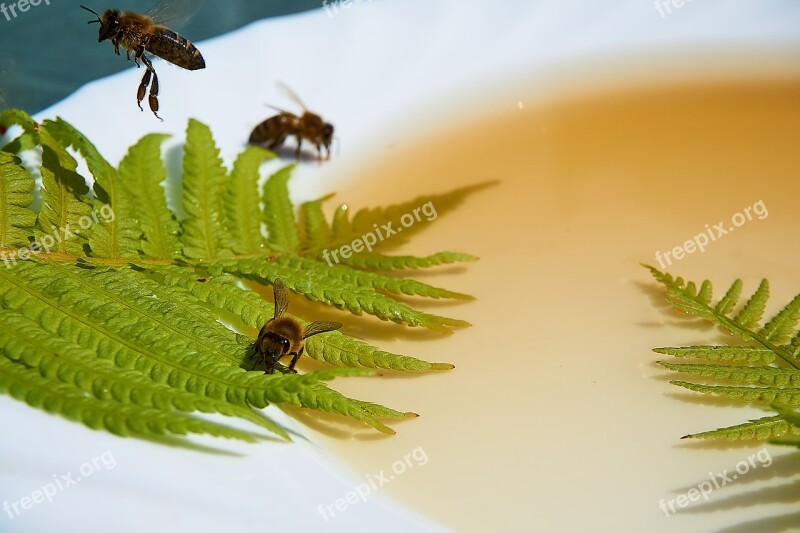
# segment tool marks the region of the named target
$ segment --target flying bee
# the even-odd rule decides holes
[[[115,54],[120,55],[120,45],[126,50],[126,59],[131,60],[131,54],[138,69],[140,60],[145,64],[146,70],[137,91],[137,104],[142,111],[141,104],[149,85],[150,89],[148,98],[149,106],[154,115],[161,120],[157,113],[159,108],[158,96],[159,92],[158,77],[147,54],[154,55],[187,70],[205,69],[205,62],[199,50],[189,41],[159,22],[178,16],[175,5],[179,11],[189,4],[185,2],[170,2],[163,0],[145,14],[108,9],[102,15],[82,5],[80,7],[96,16],[97,20],[90,20],[88,24],[99,23],[99,32],[98,43],[108,39],[113,43]]]
[[[297,139],[297,146],[294,157],[299,161],[303,139],[307,140],[316,146],[318,162],[322,160],[322,147],[327,153],[325,160],[330,159],[330,147],[333,140],[334,126],[324,121],[319,115],[309,111],[297,95],[287,87],[281,84],[284,90],[297,105],[303,109],[303,114],[300,116],[273,106],[268,106],[279,112],[279,114],[269,118],[257,125],[250,134],[249,144],[263,145],[272,150],[282,146],[287,137],[291,135]]]
[[[277,361],[285,355],[291,355],[292,359],[288,367],[292,372],[296,363],[304,351],[304,340],[311,336],[339,329],[343,325],[337,322],[319,321],[310,323],[303,328],[299,322],[289,316],[283,316],[288,307],[286,288],[282,280],[278,278],[273,282],[274,302],[274,316],[262,328],[253,347],[253,354],[264,362],[265,373],[271,374]]]

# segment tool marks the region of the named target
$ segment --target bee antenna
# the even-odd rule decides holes
[[[97,20],[92,20],[87,23],[88,24],[96,23],[100,23],[101,21],[100,15],[96,12],[83,5],[80,5],[80,7],[89,12],[93,14],[97,17]]]

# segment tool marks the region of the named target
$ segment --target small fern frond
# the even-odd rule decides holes
[[[658,360],[657,364],[674,371],[722,381],[744,384],[754,384],[778,387],[800,387],[800,372],[793,369],[789,369],[769,367],[754,367],[727,365],[695,364],[676,364]]]
[[[792,351],[786,345],[778,346],[763,334],[764,329],[759,332],[754,331],[760,321],[769,296],[769,284],[764,280],[739,313],[734,318],[722,313],[718,309],[730,311],[741,292],[741,281],[737,280],[731,287],[724,298],[714,307],[698,296],[693,283],[687,283],[680,277],[674,278],[667,273],[663,273],[651,266],[643,265],[650,271],[654,278],[665,286],[668,294],[667,301],[675,307],[705,319],[748,341],[755,341],[771,351],[786,363],[796,369],[800,370],[800,364],[793,356]],[[791,310],[788,315],[795,313]]]
[[[162,184],[166,178],[166,170],[161,159],[161,145],[169,136],[165,134],[150,134],[143,137],[131,147],[120,163],[119,170],[120,177],[127,185],[132,194],[138,213],[140,248],[144,256],[155,259],[170,260],[181,255],[183,245],[179,239],[180,227],[172,212],[168,209]]]
[[[23,131],[22,140],[16,143],[13,141],[4,147],[4,151],[14,153],[41,146],[41,141],[38,130],[39,126],[28,114],[21,110],[11,108],[3,111],[0,115],[0,125],[7,129],[13,126],[17,126],[21,127]]]
[[[790,437],[800,435],[800,413],[794,410],[788,409],[785,406],[776,404],[771,407],[777,412],[779,417],[788,424],[790,424],[790,429],[787,433],[787,438],[782,435],[777,435],[770,440],[771,443],[785,445],[800,447],[800,438],[792,438]]]
[[[271,248],[283,252],[294,252],[298,250],[300,243],[298,228],[294,213],[294,209],[289,196],[288,183],[295,165],[288,165],[271,176],[264,185],[262,199],[264,206],[264,219],[267,229],[267,239]]]
[[[46,243],[55,240],[51,249],[57,252],[81,256],[86,256],[82,246],[89,232],[80,233],[81,219],[90,215],[92,208],[85,196],[89,191],[83,177],[76,173],[77,163],[61,144],[43,127],[38,128],[42,144],[42,196],[43,204],[37,220],[37,241]]]
[[[779,416],[770,416],[733,426],[721,428],[715,430],[682,436],[681,439],[732,440],[764,440],[782,437],[789,435],[800,435],[800,428],[791,424]]]
[[[304,231],[303,246],[304,250],[313,250],[324,246],[331,241],[332,234],[332,230],[325,217],[322,207],[322,202],[334,195],[328,195],[314,201],[305,202],[300,206],[301,210],[301,218]]]
[[[369,288],[354,287],[329,277],[327,271],[330,267],[314,262],[307,262],[306,270],[298,271],[276,262],[260,259],[220,260],[209,267],[212,272],[220,270],[237,276],[251,279],[263,284],[271,284],[278,276],[283,280],[288,288],[312,301],[316,301],[342,309],[346,309],[354,314],[359,315],[365,312],[381,319],[411,326],[419,326],[449,334],[450,328],[468,326],[466,322],[430,314],[415,310]]]
[[[800,405],[800,388],[786,388],[778,386],[774,387],[746,387],[728,386],[706,385],[676,380],[669,383],[697,392],[715,395],[730,399],[743,401],[749,403],[771,403],[775,402],[795,407]]]
[[[273,305],[265,301],[256,294],[238,286],[234,276],[221,276],[198,283],[197,276],[178,267],[167,267],[159,270],[164,276],[163,283],[172,286],[179,286],[191,292],[194,297],[222,311],[238,316],[246,326],[257,329],[267,322],[273,315]],[[412,357],[386,352],[364,342],[345,335],[336,331],[323,335],[311,337],[305,343],[307,354],[314,359],[336,366],[390,369],[398,371],[421,372],[452,369],[453,365],[446,363],[432,363]],[[307,325],[304,321],[298,318],[302,325]]]
[[[257,442],[257,436],[251,433],[225,426],[184,414],[165,413],[157,409],[144,408],[110,401],[98,401],[82,391],[64,383],[55,383],[40,375],[38,371],[15,364],[4,358],[0,358],[0,390],[23,402],[51,413],[57,413],[71,420],[78,421],[93,429],[103,429],[120,436],[129,436],[133,435],[145,438],[159,437],[166,434],[185,435],[192,433],[237,439],[249,442]]]
[[[4,177],[0,181],[0,249],[16,249],[30,245],[29,238],[33,233],[34,226],[36,222],[36,213],[29,207],[33,202],[34,180],[25,168],[21,166],[19,159],[11,154],[0,151],[0,176]]]
[[[183,206],[186,217],[181,223],[182,229],[181,239],[184,245],[184,253],[188,258],[209,260],[228,255],[223,252],[230,248],[226,235],[224,223],[223,197],[227,175],[209,127],[195,119],[190,119],[186,135],[186,142],[183,163],[184,173],[182,182]]]
[[[708,383],[700,383],[676,380],[669,383],[699,393],[713,395],[749,404],[774,404],[792,407],[800,406],[800,366],[795,355],[794,340],[800,332],[794,331],[800,319],[800,294],[795,298],[760,329],[759,325],[763,316],[769,296],[769,284],[765,279],[736,315],[732,315],[743,290],[742,280],[736,280],[717,304],[712,308],[710,282],[704,282],[699,292],[694,289],[695,285],[661,272],[651,267],[647,267],[656,279],[666,287],[668,300],[672,305],[701,317],[746,340],[751,341],[751,345],[667,347],[653,349],[657,353],[678,357],[714,361],[718,363],[677,363],[658,360],[659,365],[669,370],[703,378]],[[732,427],[691,435],[683,438],[759,439],[763,440],[800,434],[800,428],[789,423],[792,417],[779,410],[780,416],[767,418]]]
[[[256,146],[248,146],[237,158],[228,179],[224,195],[225,222],[234,252],[239,254],[250,255],[261,254],[265,252],[265,241],[261,232],[259,199],[258,190],[259,168],[264,161],[276,157],[271,152]]]
[[[725,295],[718,303],[715,307],[716,312],[722,315],[728,315],[735,307],[740,297],[743,290],[743,282],[737,278],[728,290]]]
[[[395,232],[399,229],[403,233],[393,233],[389,238],[381,239],[373,246],[377,250],[397,247],[408,242],[410,238],[429,227],[431,222],[459,206],[469,195],[496,184],[496,182],[486,182],[464,187],[444,194],[420,196],[409,201],[384,207],[360,209],[350,221],[349,216],[350,208],[344,203],[335,211],[332,224],[332,241],[311,251],[315,253],[321,252],[323,248],[333,249],[349,243],[369,233],[380,232],[388,237],[391,232]],[[404,216],[411,217],[413,222],[404,224]]]
[[[413,270],[466,262],[476,261],[477,257],[466,254],[451,252],[441,252],[426,257],[404,256],[390,256],[373,253],[361,253],[352,255],[348,258],[339,258],[339,264],[361,269],[384,271]]]
[[[85,229],[92,228],[89,244],[95,255],[110,259],[123,259],[136,257],[139,237],[134,218],[132,194],[115,168],[108,163],[99,153],[94,145],[84,136],[65,121],[59,118],[54,121],[44,120],[41,127],[51,134],[63,147],[71,147],[78,151],[85,160],[90,171],[94,178],[94,191],[97,199],[101,205],[95,204],[96,211],[104,204],[110,205],[114,215],[104,218],[104,223],[100,224],[98,216],[96,221],[89,220]]]
[[[151,381],[143,374],[135,370],[118,368],[96,357],[89,351],[62,338],[54,337],[31,320],[17,313],[5,310],[3,327],[5,328],[3,354],[11,360],[31,368],[38,368],[41,375],[75,387],[103,401],[113,401],[167,411],[218,413],[250,421],[278,435],[285,440],[290,440],[285,430],[274,422],[252,409],[231,404],[226,401],[207,398],[201,395],[185,391],[178,391],[165,384]]]
[[[285,255],[278,258],[273,262],[278,266],[291,271],[302,272],[314,272],[324,270],[326,282],[336,280],[353,287],[364,288],[396,295],[418,296],[437,299],[473,300],[472,296],[435,287],[418,281],[357,270],[339,265],[325,266],[318,262],[300,257],[289,255]]]
[[[761,332],[765,339],[778,345],[788,343],[797,329],[797,335],[796,339],[800,339],[800,332],[797,328],[800,317],[800,293],[795,298],[766,324]]]
[[[434,370],[448,370],[454,368],[453,364],[445,363],[432,363],[415,358],[392,353],[381,350],[364,342],[346,336],[338,332],[332,332],[328,335],[312,337],[306,341],[306,352],[314,359],[338,366],[376,368],[422,373]]]
[[[776,358],[775,354],[768,349],[759,347],[749,346],[731,346],[724,345],[720,346],[696,346],[655,348],[653,351],[660,354],[669,355],[682,358],[693,358],[727,362],[761,364],[766,364],[773,363]]]
[[[740,326],[747,329],[753,329],[757,327],[763,315],[769,295],[769,285],[767,280],[762,280],[758,288],[742,309],[733,319]]]

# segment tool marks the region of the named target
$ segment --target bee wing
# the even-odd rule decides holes
[[[286,94],[289,98],[305,111],[309,110],[304,103],[295,92],[284,83],[279,81],[276,84],[280,90]]]
[[[323,321],[316,321],[311,323],[306,326],[303,332],[303,339],[307,338],[314,335],[330,331],[336,330],[342,327],[342,324],[337,322]]]
[[[294,118],[299,118],[295,114],[273,105],[269,104],[264,104],[265,106],[284,114],[288,115]]]
[[[197,13],[202,8],[203,2],[200,0],[160,0],[144,14],[148,15],[157,24],[162,25],[179,26],[185,23]]]
[[[283,282],[280,278],[276,278],[273,283],[274,303],[274,319],[276,319],[284,314],[288,307],[287,290]]]

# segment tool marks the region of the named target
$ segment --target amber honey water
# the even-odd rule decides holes
[[[475,302],[461,303],[405,299],[424,310],[467,320],[474,325],[447,337],[375,321],[345,319],[345,330],[392,351],[455,364],[456,370],[425,375],[339,380],[335,386],[350,395],[421,414],[421,418],[394,424],[398,435],[387,438],[366,430],[327,428],[322,444],[344,460],[359,478],[384,472],[392,478],[380,490],[439,522],[460,531],[516,531],[525,525],[558,529],[678,525],[660,518],[657,502],[675,488],[705,476],[713,459],[735,463],[744,452],[685,447],[677,440],[682,434],[745,421],[745,410],[706,406],[673,388],[654,365],[653,347],[719,341],[714,331],[682,328],[681,318],[659,306],[659,292],[641,262],[693,279],[710,277],[719,292],[740,276],[752,291],[762,276],[772,281],[774,311],[800,290],[800,75],[662,83],[538,103],[522,96],[506,112],[474,121],[455,119],[451,130],[427,136],[423,132],[364,165],[339,193],[355,208],[389,203],[493,179],[499,184],[472,195],[460,209],[440,217],[400,252],[424,255],[444,250],[467,252],[481,257],[479,262],[411,273],[419,280],[474,295]],[[691,253],[686,243],[722,222],[725,232]],[[392,473],[393,464],[418,448],[424,450],[427,462]],[[670,264],[659,265],[658,255],[669,251]],[[342,319],[335,311],[320,317]],[[753,216],[756,202],[765,207]]]

